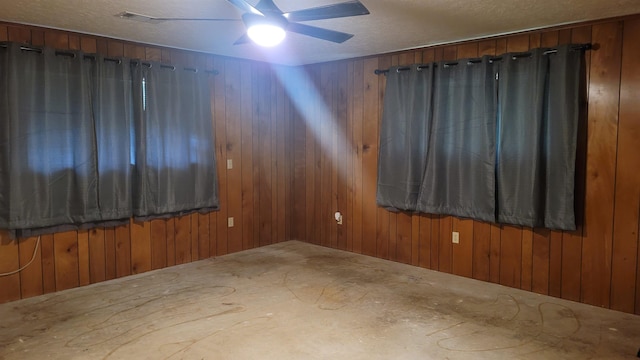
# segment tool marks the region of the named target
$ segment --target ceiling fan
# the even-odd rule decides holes
[[[360,1],[355,0],[323,6],[310,8],[284,13],[278,8],[272,0],[261,0],[254,7],[245,0],[226,0],[243,12],[242,19],[153,17],[126,11],[116,15],[123,18],[153,23],[165,21],[238,21],[242,20],[248,31],[233,43],[235,45],[244,44],[252,40],[262,46],[273,46],[283,40],[287,31],[341,44],[355,35],[303,24],[299,22],[356,16],[369,14],[368,10]]]

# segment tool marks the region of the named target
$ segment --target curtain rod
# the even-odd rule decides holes
[[[582,44],[573,46],[571,50],[590,50],[594,47],[591,43]],[[514,59],[523,57],[527,57],[531,55],[529,51],[512,55]],[[384,74],[386,75],[389,71],[389,69],[376,69],[373,74],[379,75]],[[453,66],[458,65],[459,61],[452,61],[444,63],[444,67]],[[468,64],[479,63],[483,60],[480,58],[466,60]],[[546,55],[556,53],[557,53],[557,49],[549,49],[542,54]],[[504,58],[501,56],[493,57],[488,59],[491,61],[500,61]],[[396,70],[400,71],[405,71],[410,70],[410,66],[401,67]],[[417,69],[424,69],[429,67],[429,65],[419,65]]]
[[[42,48],[23,45],[19,48],[24,51],[30,51],[35,52],[42,53]],[[68,51],[56,50],[55,53],[56,55],[69,56],[75,56],[75,53]],[[177,66],[169,64],[160,64],[160,67],[163,68],[175,70]],[[104,57],[103,59],[106,61],[116,62],[120,63],[122,61],[118,58]],[[96,55],[92,54],[85,54],[84,59],[96,60]],[[220,73],[216,70],[205,70],[205,72],[210,74],[217,75]],[[144,61],[140,60],[140,63],[148,67],[152,66],[152,62]],[[198,69],[189,67],[184,67],[184,70],[196,72],[198,71]],[[8,43],[0,43],[0,47],[4,48],[8,47]]]

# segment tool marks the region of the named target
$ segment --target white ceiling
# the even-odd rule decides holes
[[[284,42],[275,48],[265,49],[252,44],[233,46],[232,43],[244,33],[244,25],[240,22],[167,22],[152,24],[123,19],[113,15],[127,11],[158,17],[195,17],[240,18],[241,12],[224,0],[0,0],[0,20],[42,26],[139,42],[288,65],[298,65],[344,59],[501,34],[562,24],[640,13],[640,0],[379,0],[360,0],[370,11],[370,15],[347,18],[312,21],[307,24],[355,34],[353,38],[340,45],[296,34],[288,34]],[[340,0],[275,0],[276,4],[285,12],[342,2]],[[258,0],[248,0],[253,5]]]

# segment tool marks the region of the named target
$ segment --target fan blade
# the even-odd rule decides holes
[[[293,32],[337,43],[342,43],[354,36],[355,35],[337,31],[316,27],[298,23],[288,23],[287,31]]]
[[[245,13],[253,13],[258,15],[262,15],[264,16],[265,15],[250,4],[244,0],[226,0],[241,10]]]
[[[272,0],[260,0],[256,6],[255,7],[255,8],[264,13],[273,13],[282,14],[282,12],[275,4]]]
[[[115,15],[121,18],[126,19],[143,22],[152,23],[158,23],[164,21],[227,21],[240,21],[240,19],[211,18],[185,18],[163,17],[155,17],[126,11]]]
[[[346,2],[330,5],[300,10],[284,14],[285,18],[292,22],[317,20],[364,15],[370,14],[368,10],[360,1],[355,0]]]
[[[251,42],[251,41],[247,34],[245,33],[238,39],[232,44],[235,45],[240,45],[245,44]]]

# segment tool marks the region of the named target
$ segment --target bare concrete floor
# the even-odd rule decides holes
[[[634,359],[640,344],[640,317],[566,301],[377,259],[293,241],[21,301],[0,305],[0,359],[439,359]]]

